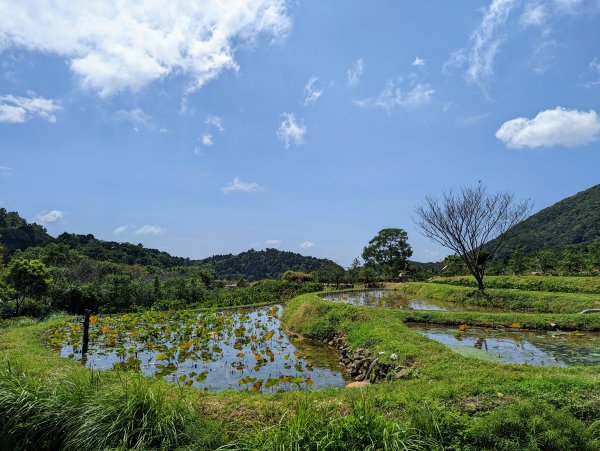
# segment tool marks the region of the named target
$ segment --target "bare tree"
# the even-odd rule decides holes
[[[517,202],[512,193],[487,194],[485,186],[480,183],[473,187],[463,187],[457,192],[449,191],[440,198],[427,196],[423,206],[416,208],[416,224],[425,236],[454,251],[463,261],[476,280],[480,291],[485,288],[483,281],[488,261],[495,255],[511,229],[528,215],[531,208],[531,202],[527,200]]]

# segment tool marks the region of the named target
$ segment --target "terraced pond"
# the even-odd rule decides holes
[[[585,366],[600,365],[600,332],[571,332],[529,331],[504,329],[466,328],[462,327],[458,329],[445,326],[425,326],[421,324],[412,324],[410,328],[418,333],[448,346],[461,354],[491,360],[507,363],[526,364],[540,366],[568,366],[581,365]]]
[[[361,290],[341,291],[321,294],[320,297],[329,301],[349,303],[354,305],[417,310],[438,311],[482,311],[495,312],[500,311],[492,308],[469,306],[462,304],[433,300],[411,299],[405,297],[401,291],[380,289],[372,289],[370,290]]]
[[[350,378],[340,371],[337,353],[331,349],[289,336],[281,328],[279,317],[282,309],[279,305],[247,311],[225,312],[200,312],[187,311],[165,312],[148,312],[115,316],[90,317],[90,344],[87,356],[83,360],[81,352],[82,328],[80,323],[67,323],[46,333],[47,340],[62,356],[84,361],[88,367],[101,370],[120,369],[138,370],[149,376],[161,377],[178,384],[194,386],[212,391],[228,389],[269,392],[298,389],[343,386]]]

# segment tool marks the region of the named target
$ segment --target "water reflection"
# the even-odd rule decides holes
[[[463,331],[445,326],[410,325],[411,328],[422,335],[454,348],[459,351],[472,349],[486,353],[488,357],[507,363],[527,364],[541,366],[549,366],[600,365],[600,332],[585,332],[527,331],[520,330],[473,328],[467,328]],[[466,352],[466,354],[477,356],[476,352]],[[485,358],[486,354],[480,356]]]

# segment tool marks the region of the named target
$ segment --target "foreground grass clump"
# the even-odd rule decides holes
[[[410,282],[403,285],[404,291],[407,296],[418,296],[426,299],[441,300],[451,302],[462,303],[466,305],[536,313],[578,313],[586,309],[600,308],[600,294],[564,293],[488,288],[483,292],[467,287],[434,283]]]
[[[0,372],[0,403],[1,445],[3,449],[123,449],[174,448],[188,444],[203,442],[209,444],[213,441],[207,433],[211,428],[209,423],[198,419],[190,405],[180,398],[173,399],[150,379],[135,375],[123,380],[121,386],[106,388],[92,372],[91,377],[83,378],[72,375],[56,384],[49,384],[47,379],[37,378],[10,367]]]
[[[549,276],[487,276],[485,279],[485,284],[487,288],[492,288],[515,289],[529,291],[560,292],[565,293],[579,293],[600,294],[600,277]],[[455,276],[451,277],[435,277],[429,281],[434,283],[477,288],[476,280],[470,276]]]

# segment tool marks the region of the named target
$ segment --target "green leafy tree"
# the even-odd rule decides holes
[[[468,270],[459,256],[453,254],[447,256],[443,261],[442,273],[446,276],[455,276],[468,274]]]
[[[513,252],[509,260],[508,265],[513,275],[520,275],[526,272],[527,266],[527,262],[525,257],[520,247],[517,247]]]
[[[600,237],[598,237],[590,243],[588,247],[588,258],[589,264],[592,269],[600,270]]]
[[[349,282],[353,285],[354,285],[359,281],[360,275],[361,264],[358,258],[354,258],[354,259],[351,264],[347,271],[347,278]]]
[[[397,228],[387,228],[379,231],[377,235],[369,241],[368,245],[363,250],[362,257],[366,265],[379,269],[389,278],[398,277],[401,272],[405,272],[408,267],[408,260],[412,255],[412,251],[411,247],[408,243],[408,235],[404,230]]]
[[[326,261],[315,273],[317,281],[321,283],[326,283],[335,284],[338,289],[339,285],[343,280],[345,276],[345,272],[344,268],[334,262],[330,261]]]
[[[25,297],[30,297],[36,299],[40,299],[43,295],[47,293],[52,281],[48,268],[40,260],[13,259],[7,268],[6,279],[7,283],[13,288],[16,293],[16,315],[20,315],[20,305]]]

